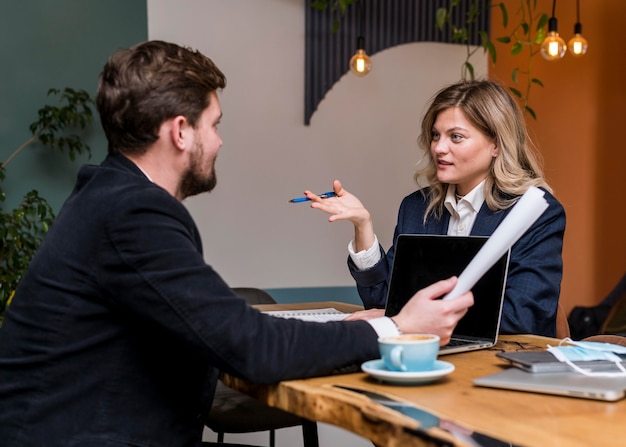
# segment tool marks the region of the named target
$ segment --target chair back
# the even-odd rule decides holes
[[[566,338],[570,337],[570,330],[568,321],[567,316],[560,302],[557,309],[556,324],[556,337],[560,339]]]
[[[251,305],[260,304],[276,304],[276,302],[270,294],[262,289],[249,287],[236,287],[232,289],[236,294],[245,299],[247,303]]]
[[[217,383],[213,404],[205,425],[218,434],[218,445],[223,445],[225,433],[249,433],[263,431],[269,431],[269,447],[275,447],[275,430],[301,425],[303,434],[303,447],[319,447],[318,432],[316,423],[276,408],[270,407],[253,398],[225,386],[221,380]],[[249,305],[264,304],[277,304],[270,294],[262,289],[250,287],[236,287],[232,289],[236,294],[245,299]]]
[[[603,323],[599,333],[603,334],[617,334],[626,335],[626,291],[615,302],[611,308],[607,317]]]

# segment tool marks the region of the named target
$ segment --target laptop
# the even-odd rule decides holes
[[[506,360],[513,366],[527,372],[536,373],[565,372],[575,372],[568,364],[558,360],[547,350],[540,351],[522,351],[500,352],[496,354],[497,357]],[[606,360],[596,360],[594,361],[586,361],[572,362],[579,367],[590,372],[621,372],[614,362]],[[626,359],[621,363],[626,367]]]
[[[549,394],[606,401],[616,401],[625,397],[626,383],[626,377],[590,377],[576,372],[536,373],[527,372],[521,369],[513,367],[497,373],[482,377],[473,380],[474,385],[485,387]]]
[[[411,234],[400,234],[397,239],[394,259],[389,284],[385,315],[392,316],[398,314],[407,301],[419,290],[435,282],[461,273],[488,239],[486,236],[458,236]],[[472,289],[474,296],[474,304],[456,326],[449,344],[440,348],[439,355],[449,354],[488,348],[496,343],[500,324],[510,253],[509,249],[476,284]]]

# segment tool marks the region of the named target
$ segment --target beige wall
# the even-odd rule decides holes
[[[308,208],[307,204],[289,205],[288,200],[309,189],[320,192],[329,190],[335,177],[341,179],[348,190],[358,195],[372,213],[380,241],[387,248],[391,243],[400,201],[416,188],[412,178],[416,163],[422,155],[416,144],[421,116],[430,97],[444,85],[458,80],[465,51],[463,46],[431,43],[414,43],[393,47],[372,56],[373,71],[362,79],[347,73],[328,91],[312,118],[310,126],[304,126],[304,88],[305,6],[302,0],[148,0],[149,37],[170,40],[197,48],[212,58],[226,74],[228,85],[220,96],[224,115],[219,129],[224,142],[217,161],[218,188],[210,194],[201,195],[186,202],[200,228],[205,248],[205,257],[233,287],[245,285],[266,288],[297,287],[354,286],[346,265],[348,243],[354,232],[349,222],[328,223],[326,215]],[[486,74],[487,64],[481,53],[474,63],[479,74]]]
[[[220,127],[225,143],[218,160],[219,185],[215,192],[187,202],[201,228],[207,260],[233,285],[268,287],[348,286],[354,284],[345,267],[346,245],[352,230],[345,222],[328,224],[324,215],[314,213],[305,205],[289,206],[286,200],[308,188],[323,191],[338,177],[370,207],[383,245],[389,245],[400,199],[415,187],[410,177],[419,155],[415,141],[423,108],[435,90],[458,79],[465,48],[453,45],[415,43],[388,49],[373,56],[375,70],[364,79],[346,75],[328,92],[308,126],[303,125],[304,73],[304,3],[294,0],[182,0],[148,0],[149,37],[167,39],[199,48],[213,58],[226,73],[230,83],[221,97],[225,116]],[[622,55],[626,54],[626,41],[619,38],[626,15],[626,0],[581,1],[583,33],[591,44],[588,54],[578,60],[568,55],[562,60],[550,63],[537,56],[533,61],[533,74],[544,82],[545,88],[534,88],[531,103],[539,118],[529,124],[544,157],[546,175],[567,212],[562,297],[565,308],[599,301],[626,271],[626,219],[622,196],[626,151],[621,140],[623,101],[626,97]],[[557,1],[558,29],[567,40],[571,37],[575,20],[575,1]],[[507,48],[499,47],[498,64],[490,70],[492,75],[508,81],[515,59],[507,56]],[[493,36],[501,35],[499,11],[494,9]],[[512,16],[520,0],[506,0]],[[537,0],[540,7],[550,12],[552,1]]]
[[[544,83],[544,88],[533,88],[530,103],[537,113],[537,120],[528,117],[529,125],[544,157],[546,175],[556,195],[566,208],[567,224],[564,249],[564,275],[561,298],[567,312],[575,305],[591,305],[601,300],[617,282],[626,270],[626,209],[624,205],[626,150],[622,136],[625,126],[626,79],[624,75],[626,47],[626,40],[621,37],[626,16],[626,3],[622,0],[582,1],[581,2],[581,22],[583,26],[583,35],[589,42],[589,51],[581,58],[574,58],[568,53],[563,59],[553,62],[544,61],[538,54],[532,61],[532,74]],[[558,2],[556,12],[560,34],[566,41],[572,37],[576,17],[574,0],[566,2]],[[520,56],[511,57],[503,45],[497,43],[498,59],[496,66],[490,66],[490,74],[508,82],[512,68],[522,60]],[[503,35],[499,11],[494,10],[492,21],[493,37]],[[520,0],[505,0],[512,17]],[[541,0],[537,4],[550,15],[552,1]]]

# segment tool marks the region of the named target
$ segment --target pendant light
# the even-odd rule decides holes
[[[350,60],[350,69],[355,75],[359,76],[363,76],[367,74],[371,71],[372,65],[371,60],[367,54],[364,49],[364,36],[359,36],[357,40],[357,49],[355,53]]]
[[[571,38],[568,43],[568,48],[571,54],[576,57],[580,57],[584,55],[587,51],[588,47],[588,43],[586,39],[582,36],[582,26],[580,22],[580,11],[579,0],[577,0],[577,21],[574,27],[574,37]]]
[[[555,16],[555,10],[556,0],[553,0],[552,16],[549,20],[548,25],[548,34],[542,43],[540,51],[542,56],[547,60],[557,60],[562,58],[565,54],[567,48],[563,39],[559,36],[557,28],[558,28],[557,20]]]
[[[364,15],[360,4],[359,2],[358,9],[359,7],[360,31],[357,41],[357,50],[351,58],[349,62],[349,65],[351,72],[358,76],[364,76],[370,72],[372,67],[372,63],[370,58],[365,51],[365,40],[363,36],[364,22]]]

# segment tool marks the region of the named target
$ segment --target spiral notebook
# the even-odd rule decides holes
[[[389,285],[385,315],[390,316],[396,315],[413,295],[419,290],[435,282],[461,273],[488,239],[486,236],[458,236],[411,234],[400,234],[396,242],[396,250]],[[449,344],[440,348],[439,354],[449,354],[487,348],[496,344],[500,324],[510,253],[510,249],[485,274],[472,289],[474,296],[474,304],[456,326]]]
[[[347,313],[341,312],[334,308],[324,308],[322,309],[300,310],[267,311],[263,313],[274,316],[284,318],[293,318],[305,321],[323,322],[332,321],[339,321],[351,314]]]

